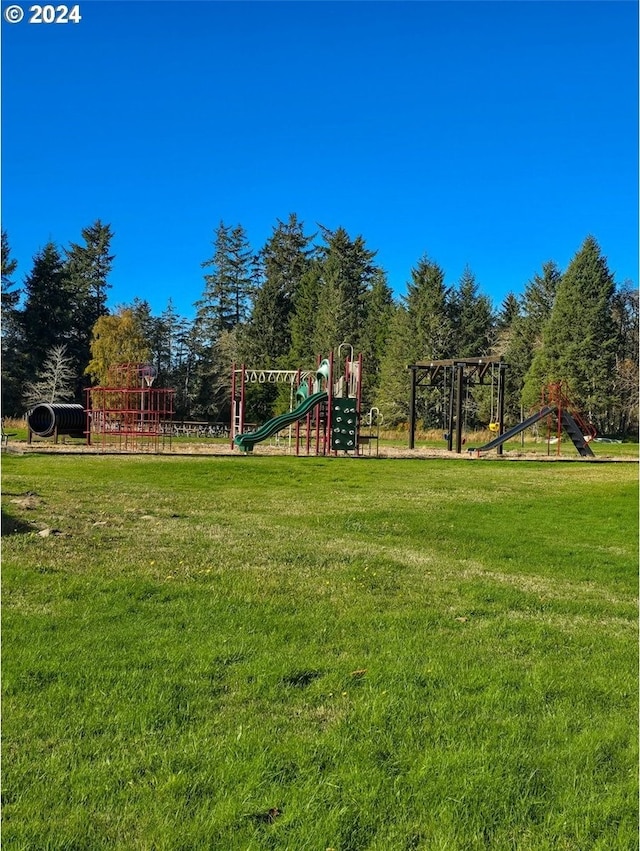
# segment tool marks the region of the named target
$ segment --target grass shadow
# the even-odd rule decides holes
[[[27,522],[17,519],[6,513],[4,509],[2,509],[0,515],[0,536],[3,537],[11,535],[24,534],[31,532],[37,531],[37,527]]]

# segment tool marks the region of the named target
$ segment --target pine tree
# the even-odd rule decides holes
[[[463,358],[468,357],[472,358],[487,355],[491,349],[493,338],[494,318],[492,306],[488,298],[480,293],[475,277],[467,265],[464,270],[460,280],[450,300],[450,313],[453,330],[455,352],[453,356]]]
[[[406,294],[391,323],[385,354],[381,364],[380,387],[375,399],[387,422],[397,424],[408,420],[411,375],[406,366],[421,360],[438,360],[451,357],[454,344],[452,323],[449,312],[451,293],[445,282],[445,273],[439,265],[424,255],[411,270]],[[428,427],[443,426],[446,404],[439,390],[424,387],[416,398],[416,416]]]
[[[248,309],[249,299],[253,289],[255,276],[254,257],[244,230],[240,224],[232,228],[221,221],[215,231],[214,250],[212,257],[201,264],[203,268],[211,270],[204,275],[205,286],[202,296],[196,303],[196,324],[202,344],[206,347],[211,347],[222,333],[245,321]]]
[[[504,354],[505,360],[508,366],[505,378],[505,419],[508,424],[512,424],[520,420],[528,408],[539,404],[541,397],[541,388],[537,388],[534,396],[523,397],[525,378],[531,366],[535,354],[542,346],[543,330],[551,314],[556,294],[562,275],[553,261],[546,261],[542,267],[541,274],[536,273],[526,286],[521,300],[520,313],[513,320]]]
[[[21,345],[27,377],[32,377],[40,371],[48,352],[57,345],[67,343],[72,333],[74,318],[73,313],[74,303],[65,274],[62,258],[55,244],[50,242],[34,258],[32,270],[25,280],[24,285],[25,300],[23,309],[19,315]]]
[[[204,275],[205,287],[202,296],[196,303],[196,317],[189,336],[189,346],[190,352],[187,394],[190,408],[193,413],[209,416],[216,406],[214,388],[218,380],[219,360],[216,347],[223,336],[235,329],[241,327],[247,316],[250,298],[255,288],[257,271],[255,259],[242,225],[232,227],[221,221],[215,231],[214,252],[211,258],[201,264],[203,268],[211,270]]]
[[[318,300],[322,284],[322,266],[318,259],[314,259],[302,276],[293,299],[293,310],[290,323],[291,335],[291,364],[308,366],[314,364],[318,352],[315,346]]]
[[[565,381],[575,401],[599,428],[607,429],[607,412],[611,403],[615,367],[616,335],[612,310],[615,288],[614,281],[598,244],[592,236],[588,236],[571,262],[558,287],[552,311],[543,333],[543,347],[536,353],[525,381],[525,397],[532,398],[540,393],[542,387],[549,382]]]
[[[97,320],[108,313],[106,305],[107,293],[109,288],[108,277],[112,268],[114,257],[110,252],[113,233],[109,224],[104,224],[98,219],[91,225],[83,229],[81,234],[85,244],[71,243],[69,249],[65,250],[64,276],[66,280],[66,288],[70,294],[73,320],[69,340],[69,350],[80,365],[86,364],[90,356],[91,335]]]
[[[157,370],[155,382],[156,387],[169,387],[172,368],[172,353],[173,337],[178,317],[173,309],[171,299],[168,304],[169,314],[164,313],[160,316],[154,315],[150,304],[147,300],[136,297],[130,305],[123,305],[118,309],[128,309],[133,312],[136,322],[142,333],[143,338],[147,341],[150,362]]]
[[[179,318],[175,334],[175,344],[174,365],[167,385],[176,389],[175,404],[176,417],[181,418],[191,416],[194,403],[197,396],[198,370],[198,358],[199,344],[194,323],[184,318]]]
[[[640,303],[638,288],[630,281],[626,281],[617,290],[613,298],[613,319],[616,330],[617,341],[612,404],[609,427],[611,432],[623,436],[629,433],[638,434],[638,387],[640,383],[639,370],[640,347],[639,334]]]
[[[294,312],[294,300],[310,267],[312,250],[309,246],[313,237],[305,235],[303,223],[298,221],[295,214],[291,214],[287,223],[279,221],[271,236],[260,253],[263,281],[255,296],[251,318],[246,329],[244,344],[247,359],[257,366],[272,367],[279,364],[285,367],[291,353],[292,343],[292,319]]]
[[[20,295],[20,289],[14,290],[15,282],[13,278],[17,268],[17,260],[11,257],[11,251],[7,231],[2,228],[1,235],[1,300],[3,324],[10,321],[10,314],[17,306]]]
[[[453,328],[448,312],[450,293],[444,282],[445,275],[443,269],[424,255],[411,271],[411,278],[407,285],[406,305],[409,316],[413,341],[412,362],[427,359],[441,359],[451,356],[451,349],[453,342]]]
[[[230,388],[232,364],[238,361],[239,357],[238,337],[240,326],[236,325],[232,330],[223,332],[214,345],[208,363],[208,369],[201,377],[200,393],[196,409],[197,413],[217,421],[230,421]]]
[[[408,421],[409,415],[411,376],[407,366],[415,360],[413,356],[415,349],[413,337],[412,323],[406,306],[402,304],[395,307],[389,326],[389,335],[384,355],[380,367],[380,380],[374,404],[380,409],[386,425],[393,427]]]
[[[260,255],[265,282],[271,284],[273,292],[278,293],[287,316],[287,324],[290,324],[290,319],[294,309],[293,303],[304,276],[309,269],[314,252],[312,245],[313,235],[305,235],[303,222],[298,221],[296,214],[292,213],[286,223],[279,220]]]
[[[509,329],[513,323],[521,314],[520,303],[517,297],[513,292],[509,292],[503,301],[497,317],[496,324],[497,329],[501,330]]]
[[[526,285],[522,300],[522,311],[535,330],[536,335],[541,339],[543,330],[551,314],[562,275],[555,262],[550,260],[544,263],[542,267],[542,274],[535,274],[532,280]]]
[[[322,268],[321,287],[318,298],[317,319],[315,335],[315,349],[321,353],[326,353],[343,343],[350,343],[357,351],[361,344],[361,337],[366,311],[367,293],[379,268],[372,262],[377,252],[367,249],[363,237],[359,236],[352,240],[344,228],[340,227],[333,231],[321,226],[322,234],[326,244],[320,251],[320,260]]]
[[[7,231],[2,228],[1,235],[1,305],[2,309],[1,340],[2,414],[18,415],[21,407],[21,385],[24,378],[24,365],[21,353],[19,316],[18,307],[21,291],[15,288],[14,276],[17,269],[17,261],[12,257]]]
[[[362,399],[363,410],[373,406],[380,382],[380,369],[385,355],[390,333],[390,325],[394,312],[393,294],[383,270],[378,270],[374,275],[372,284],[366,295],[366,309],[362,327],[360,349],[363,356]]]
[[[176,365],[178,337],[182,321],[173,304],[173,300],[169,298],[166,307],[156,321],[156,332],[154,336],[154,362],[158,370],[158,385],[171,386],[172,377]]]
[[[406,400],[401,404],[408,409],[409,400],[410,376],[406,368],[407,364],[423,360],[438,360],[451,357],[454,343],[453,328],[449,308],[452,293],[445,284],[445,273],[439,265],[424,255],[412,269],[405,301],[408,314],[409,330],[409,346],[408,357],[404,365],[405,376],[403,384],[406,389]],[[427,428],[442,427],[444,423],[446,403],[443,399],[441,391],[435,388],[424,387],[416,397],[416,415]],[[403,369],[399,363],[397,369]]]

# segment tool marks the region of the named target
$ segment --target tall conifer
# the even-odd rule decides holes
[[[543,345],[535,356],[525,382],[525,394],[532,398],[539,394],[543,386],[549,382],[564,381],[577,403],[598,427],[602,427],[606,419],[606,412],[610,404],[615,366],[616,334],[612,313],[612,307],[615,287],[613,278],[598,244],[592,236],[588,236],[568,267],[558,287],[552,311],[543,333]]]

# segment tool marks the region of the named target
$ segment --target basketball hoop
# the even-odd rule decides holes
[[[152,364],[148,364],[143,366],[140,370],[140,374],[144,381],[147,387],[150,388],[157,376],[157,370]]]

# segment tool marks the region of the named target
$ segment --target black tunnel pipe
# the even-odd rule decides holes
[[[86,414],[83,406],[79,404],[47,403],[41,403],[32,408],[27,414],[27,423],[32,432],[41,437],[50,437],[56,433],[65,435],[83,437],[85,433]]]

